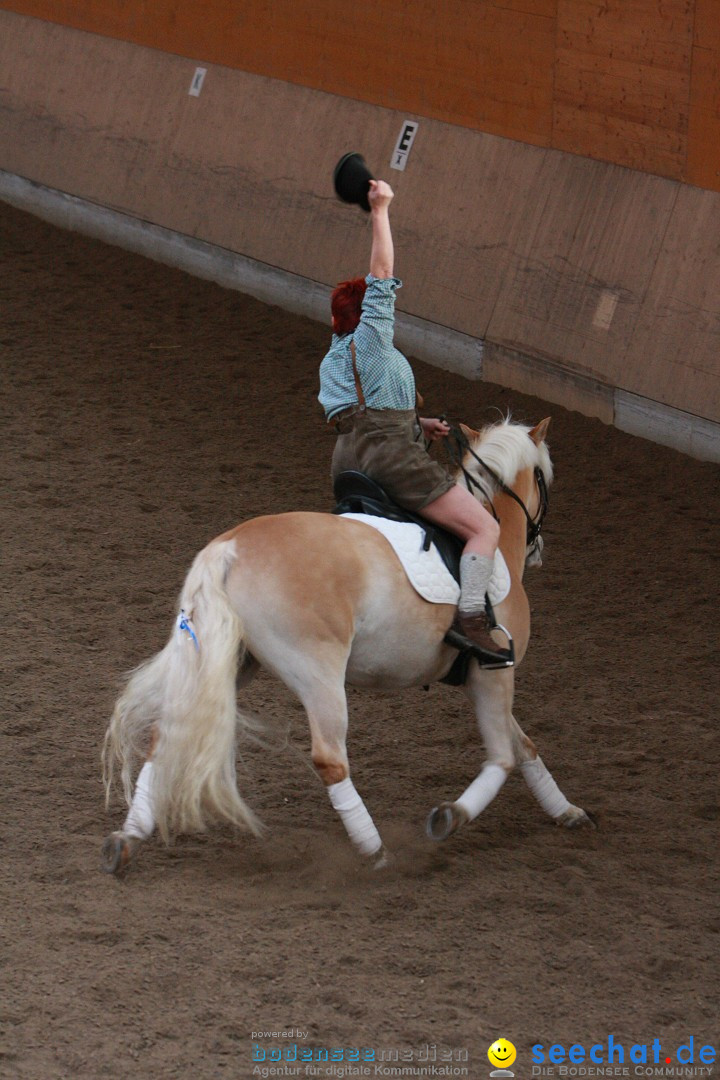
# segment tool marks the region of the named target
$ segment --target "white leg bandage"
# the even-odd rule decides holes
[[[539,756],[533,760],[527,761],[520,766],[525,780],[534,796],[545,811],[554,818],[559,817],[567,811],[571,805],[562,793]]]
[[[123,832],[140,839],[146,839],[154,832],[155,822],[153,813],[151,792],[152,780],[152,761],[146,761],[138,776],[131,806],[123,827]]]
[[[468,815],[468,820],[473,820],[481,811],[485,809],[497,794],[507,778],[507,772],[502,766],[491,763],[485,765],[478,777],[474,780],[456,802]]]
[[[382,846],[381,838],[361,798],[357,792],[350,777],[327,788],[331,803],[340,816],[350,838],[353,843],[363,855],[374,855]]]

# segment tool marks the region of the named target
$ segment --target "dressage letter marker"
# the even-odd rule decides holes
[[[390,167],[399,171],[404,171],[406,166],[408,156],[418,128],[418,123],[413,121],[405,121],[403,125],[391,159]]]
[[[189,96],[199,97],[201,92],[207,69],[202,67],[197,67],[194,74],[189,91]]]

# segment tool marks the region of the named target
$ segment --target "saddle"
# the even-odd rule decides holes
[[[360,471],[348,470],[339,473],[334,482],[334,496],[337,504],[331,513],[338,515],[353,513],[365,514],[418,525],[424,532],[423,549],[427,551],[433,543],[456,582],[460,585],[460,559],[464,546],[464,542],[453,534],[395,503],[379,484]],[[492,668],[512,666],[514,659],[514,650],[512,640],[505,630],[509,641],[508,662],[498,664],[497,657],[474,644],[457,629],[453,627],[446,632],[444,642],[458,650],[458,655],[447,675],[440,681],[452,685],[463,685],[466,681],[470,660],[475,658],[481,667]],[[490,600],[486,594],[485,603],[490,626],[497,626]]]
[[[433,543],[456,582],[460,584],[460,558],[464,544],[458,537],[395,503],[378,484],[362,472],[351,470],[339,473],[334,483],[334,495],[337,503],[332,514],[359,513],[417,525],[424,531],[423,550],[427,551]]]

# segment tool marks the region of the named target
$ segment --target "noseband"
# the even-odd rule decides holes
[[[499,490],[514,500],[522,509],[527,522],[526,546],[530,549],[529,556],[539,547],[542,526],[549,507],[548,489],[544,474],[540,466],[536,465],[534,469],[534,476],[539,496],[539,505],[536,517],[532,517],[523,501],[481,457],[473,450],[462,430],[452,426],[449,438],[454,440],[457,449],[449,448],[450,456],[462,472],[468,490],[475,488],[484,496],[496,521],[499,521],[490,493],[483,486],[463,465],[463,453],[468,452],[487,473]]]

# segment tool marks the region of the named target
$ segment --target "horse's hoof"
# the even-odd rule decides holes
[[[119,875],[123,873],[130,861],[138,845],[138,841],[122,832],[116,832],[109,835],[103,843],[101,868],[105,873]]]
[[[598,822],[595,816],[579,807],[572,806],[559,817],[556,820],[558,825],[568,828],[575,828],[588,827],[594,829],[600,828]]]
[[[444,841],[462,825],[467,821],[467,815],[455,804],[446,802],[435,808],[430,813],[426,822],[426,833],[429,838],[437,842]]]
[[[370,864],[373,870],[378,871],[386,869],[393,865],[395,861],[394,857],[390,851],[383,845],[374,855],[370,856]]]

